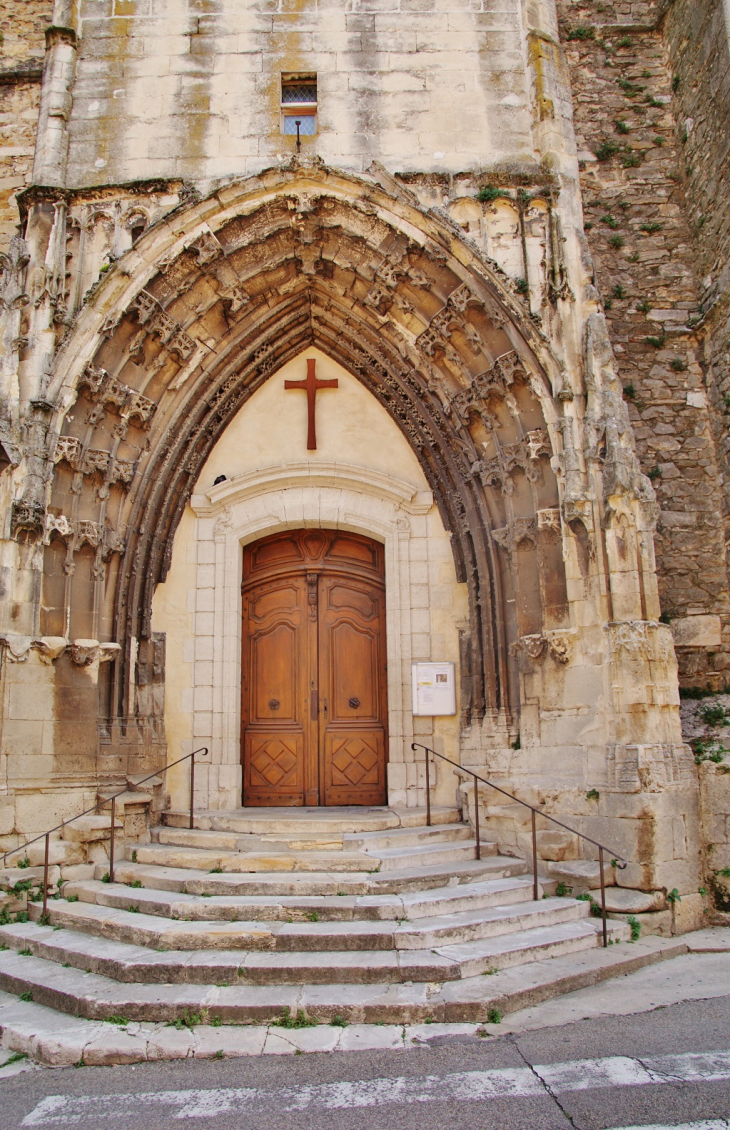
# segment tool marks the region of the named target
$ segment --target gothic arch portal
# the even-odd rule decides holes
[[[52,473],[29,464],[24,497],[13,505],[15,540],[42,543],[44,578],[38,634],[44,638],[99,641],[111,663],[100,672],[100,740],[108,773],[154,768],[164,756],[165,740],[156,701],[164,680],[164,649],[151,628],[152,596],[169,569],[175,532],[208,454],[243,404],[286,362],[314,345],[354,376],[385,408],[414,451],[451,539],[456,578],[468,588],[469,618],[461,640],[461,724],[467,761],[483,764],[483,746],[504,749],[520,735],[539,750],[542,702],[559,734],[571,668],[579,681],[589,668],[593,698],[610,704],[613,656],[604,626],[613,619],[655,623],[658,612],[653,566],[651,489],[638,472],[628,420],[597,320],[588,324],[580,366],[559,364],[543,332],[553,316],[571,325],[569,292],[552,292],[540,321],[503,275],[443,212],[423,209],[405,188],[375,169],[371,181],[297,161],[184,205],[151,224],[87,295],[57,356],[44,401],[34,405]],[[606,743],[618,734],[608,705],[588,742],[603,763]],[[657,625],[640,646],[667,651],[666,631]],[[582,723],[565,732],[578,751]],[[665,717],[666,741],[674,742],[672,710]]]

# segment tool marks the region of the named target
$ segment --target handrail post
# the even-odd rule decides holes
[[[474,801],[475,823],[476,847],[476,859],[481,860],[481,848],[479,822],[479,803],[477,779],[476,774],[472,774],[474,778]]]
[[[607,938],[607,920],[604,873],[604,861],[603,848],[599,846],[599,857],[600,879],[602,907],[602,925],[603,947],[606,948],[608,943]]]
[[[429,766],[429,751],[427,747],[424,747],[425,751],[425,765],[426,787],[426,815],[427,813],[426,825],[430,827],[431,823],[430,785]]]
[[[535,809],[531,807],[531,821],[532,843],[533,865],[533,900],[538,901],[538,878],[537,855],[536,830],[536,816]]]
[[[110,883],[114,883],[115,851],[115,814],[116,796],[111,797],[111,824],[110,847],[110,852],[109,879]]]
[[[194,826],[194,806],[195,756],[195,750],[190,757],[190,803],[189,828],[192,830]]]
[[[50,833],[47,833],[45,837],[44,873],[43,888],[43,904],[42,915],[45,921],[47,913],[47,900],[49,877],[49,860],[50,838]]]

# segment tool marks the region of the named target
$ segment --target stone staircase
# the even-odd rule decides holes
[[[471,828],[459,822],[456,809],[434,809],[434,826],[426,828],[424,812],[381,809],[256,810],[199,814],[193,831],[183,827],[184,817],[169,813],[148,844],[127,846],[110,884],[98,866],[95,879],[65,883],[62,896],[48,901],[48,921],[41,925],[41,906],[29,903],[31,921],[0,926],[0,990],[86,1019],[167,1022],[196,1017],[205,1023],[260,1024],[297,1011],[319,1020],[402,1023],[434,1018],[446,1021],[486,1019],[492,996],[489,975],[520,966],[528,980],[549,986],[550,959],[595,952],[600,944],[600,920],[591,917],[589,903],[554,896],[554,882],[540,888],[537,902],[524,860],[499,855],[495,844],[482,843],[479,861]],[[637,965],[631,945],[599,953],[604,977]],[[611,943],[626,942],[630,932],[622,922],[609,923]]]

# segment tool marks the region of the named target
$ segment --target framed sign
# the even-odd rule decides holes
[[[414,715],[425,716],[439,716],[454,715],[456,710],[455,666],[453,662],[420,662],[412,664],[412,709]]]

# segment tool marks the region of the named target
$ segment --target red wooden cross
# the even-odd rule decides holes
[[[307,395],[308,419],[307,450],[317,450],[315,422],[315,402],[317,390],[324,388],[338,388],[338,379],[322,380],[317,379],[315,373],[316,359],[307,359],[307,376],[305,380],[296,381],[290,380],[285,380],[285,389],[297,389],[306,391]]]

